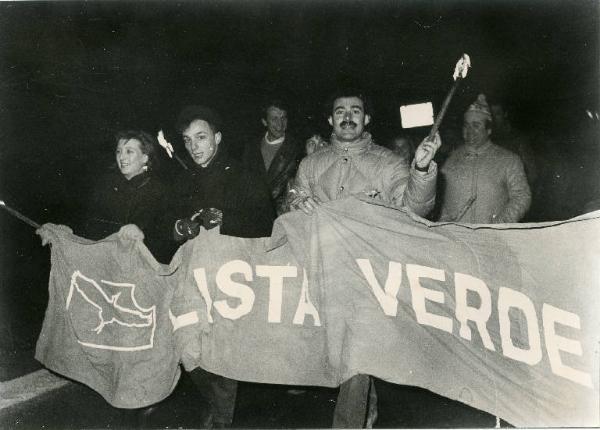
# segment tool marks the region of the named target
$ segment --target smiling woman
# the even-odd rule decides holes
[[[103,176],[95,184],[87,206],[84,210],[85,216],[81,223],[81,230],[77,233],[94,240],[99,240],[117,232],[122,239],[142,239],[158,261],[167,263],[172,255],[169,227],[161,219],[167,208],[167,193],[165,187],[155,176],[152,169],[155,151],[155,140],[145,131],[130,130],[116,133],[116,141],[115,158],[118,170]]]
[[[138,175],[143,173],[148,170],[149,154],[152,149],[151,145],[144,146],[143,142],[133,137],[123,137],[118,140],[116,151],[116,157],[118,168],[126,179],[129,180]]]

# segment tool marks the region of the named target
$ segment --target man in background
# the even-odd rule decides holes
[[[441,169],[443,186],[440,221],[450,221],[470,223],[512,223],[519,222],[528,210],[531,203],[531,194],[521,159],[517,154],[493,143],[490,137],[492,133],[492,115],[485,96],[481,94],[464,114],[463,131],[464,144],[453,151]]]
[[[288,119],[286,106],[279,100],[270,100],[263,109],[261,121],[266,130],[264,136],[257,142],[250,142],[246,146],[243,160],[247,167],[259,173],[268,186],[272,202],[278,216],[289,210],[286,201],[287,185],[289,180],[294,178],[299,162],[303,155],[303,148],[300,142],[287,132]]]

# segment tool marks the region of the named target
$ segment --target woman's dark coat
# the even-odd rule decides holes
[[[90,201],[85,210],[86,215],[79,234],[93,240],[98,240],[118,231],[121,227],[127,224],[134,224],[141,229],[145,237],[144,242],[157,260],[163,263],[168,263],[176,248],[171,238],[172,233],[169,221],[165,216],[168,209],[169,196],[166,187],[155,177],[149,173],[142,173],[128,180],[118,171],[101,177],[94,185]]]

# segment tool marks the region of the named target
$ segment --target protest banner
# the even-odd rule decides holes
[[[246,239],[222,236],[216,230],[206,231],[180,248],[175,273],[159,278],[166,283],[161,290],[169,302],[169,330],[160,331],[167,346],[173,329],[177,353],[188,370],[200,366],[209,371],[239,380],[282,384],[336,386],[355,374],[366,373],[394,383],[418,386],[499,416],[515,426],[596,426],[600,424],[598,391],[600,328],[597,309],[600,302],[600,213],[559,223],[482,226],[432,223],[369,201],[352,198],[323,204],[312,217],[298,212],[279,217],[272,238]],[[83,263],[67,263],[82,253],[56,253],[54,244],[51,284],[70,285],[76,269],[84,274]],[[139,269],[135,274],[141,281],[113,277],[114,282],[148,283],[151,276]],[[84,270],[91,279],[105,279],[90,267]],[[166,325],[164,305],[157,313],[157,320]],[[59,280],[56,264],[67,265]],[[142,315],[151,303],[140,302]],[[97,261],[88,259],[89,266],[98,266]],[[135,377],[125,383],[136,385]]]

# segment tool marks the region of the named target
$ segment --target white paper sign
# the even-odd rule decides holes
[[[431,102],[416,104],[400,106],[400,111],[401,123],[403,128],[409,128],[427,126],[434,124],[433,108]]]

